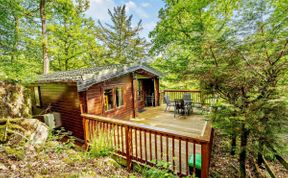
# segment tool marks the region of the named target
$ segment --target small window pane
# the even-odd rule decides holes
[[[122,88],[116,88],[116,103],[117,107],[124,105],[123,104],[123,92]]]
[[[41,106],[40,97],[39,87],[34,87],[34,92],[35,102],[36,106],[40,106],[39,107]]]
[[[106,111],[109,110],[111,110],[113,107],[113,96],[112,89],[106,89],[104,92],[104,107]]]

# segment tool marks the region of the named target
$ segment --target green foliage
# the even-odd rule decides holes
[[[148,44],[145,39],[140,37],[139,34],[142,29],[142,24],[141,19],[134,28],[132,25],[132,15],[128,16],[127,17],[125,4],[124,6],[120,6],[113,8],[113,12],[109,9],[108,12],[111,18],[112,24],[108,24],[104,25],[99,21],[99,25],[98,32],[96,36],[104,45],[107,50],[106,57],[111,60],[106,62],[113,63],[128,63],[140,61],[147,57],[147,50]]]
[[[91,157],[103,157],[111,155],[113,152],[114,151],[111,132],[107,132],[103,131],[99,133],[97,134],[99,135],[95,134],[92,138],[91,143],[89,143],[89,148],[88,155]]]
[[[25,157],[25,151],[23,147],[19,146],[15,148],[14,146],[14,148],[9,146],[5,146],[4,149],[6,153],[6,155],[7,153],[9,157],[12,157],[18,160],[23,160]]]
[[[12,118],[14,119],[8,118],[1,118],[0,121],[0,143],[7,143],[12,138],[16,139],[17,143],[21,142],[24,138],[24,141],[26,138],[24,134],[23,134],[25,130],[21,127],[19,123],[24,119],[20,119]],[[11,142],[14,142],[14,140],[11,140]]]
[[[45,148],[42,148],[47,150],[45,151],[51,151],[51,149],[57,153],[60,153],[64,151],[64,150],[68,150],[73,148],[74,150],[75,146],[75,138],[68,133],[63,127],[60,128],[62,129],[53,131],[54,130],[49,130],[49,133],[48,138],[45,145],[43,147]],[[57,144],[57,142],[62,142],[62,144]]]
[[[70,0],[59,0],[49,6],[51,12],[50,12],[48,24],[47,28],[49,35],[49,54],[53,59],[51,62],[51,66],[53,70],[68,70],[86,67],[88,67],[94,64],[100,65],[101,63],[100,57],[103,50],[97,42],[95,36],[96,27],[93,20],[84,17],[84,9],[80,10],[78,4]]]
[[[173,178],[177,176],[173,175],[169,169],[171,167],[171,163],[170,163],[163,161],[158,161],[156,164],[156,161],[151,161],[157,165],[155,167],[145,166],[142,171],[141,170],[143,176],[149,178]]]
[[[245,159],[248,148],[252,154],[264,151],[261,145],[283,145],[283,139],[279,139],[280,134],[287,129],[287,106],[279,91],[279,87],[283,87],[283,79],[287,71],[287,57],[288,47],[287,34],[288,18],[283,7],[288,5],[286,1],[254,0],[244,1],[197,1],[193,0],[185,1],[178,1],[166,0],[166,6],[159,12],[160,21],[151,34],[153,44],[152,53],[161,54],[167,62],[161,62],[162,65],[168,63],[172,64],[177,60],[177,64],[187,64],[180,65],[181,73],[178,65],[171,65],[170,73],[174,71],[174,75],[184,76],[198,79],[201,89],[207,93],[216,94],[224,101],[224,109],[215,111],[214,123],[217,127],[222,129],[228,134],[235,134],[241,137],[240,162],[242,177],[245,176]],[[171,48],[175,50],[165,50]],[[282,86],[278,84],[282,81]]]
[[[31,81],[36,74],[41,71],[40,50],[40,43],[36,41],[38,37],[37,25],[33,22],[33,18],[37,15],[35,11],[37,4],[35,2],[22,0],[17,0],[13,1],[5,0],[1,1],[0,24],[0,36],[1,40],[0,45],[0,80],[5,80],[10,79],[18,81],[22,81],[27,82]]]

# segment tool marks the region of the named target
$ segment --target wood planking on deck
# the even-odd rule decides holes
[[[192,114],[188,116],[181,116],[177,115],[174,119],[174,113],[170,111],[164,113],[164,107],[149,107],[144,109],[146,110],[138,114],[136,119],[131,119],[131,121],[156,127],[165,128],[171,130],[176,131],[180,134],[194,136],[198,136],[202,134],[205,128],[206,124],[205,118],[200,115]],[[166,147],[167,143],[166,136],[162,136],[162,145],[163,151],[161,154],[161,140],[159,134],[156,138],[156,142],[155,141],[155,136],[152,132],[150,142],[150,133],[146,131],[146,141],[145,139],[144,132],[141,132],[141,145],[140,142],[140,131],[138,130],[136,135],[133,128],[132,134],[133,156],[136,157],[136,144],[137,144],[137,158],[141,159],[140,152],[140,144],[142,147],[142,159],[145,159],[147,156],[147,161],[160,160],[172,163],[174,159],[176,171],[180,172],[179,161],[179,140],[174,139],[174,158],[172,158],[172,138],[168,138],[168,159],[167,161]],[[186,172],[186,160],[183,158],[186,158],[186,142],[181,141],[181,158],[182,156],[181,165],[181,169],[183,173]],[[188,158],[193,154],[193,143],[188,143]],[[201,145],[197,144],[195,146],[195,153],[201,153]],[[155,142],[157,145],[157,153],[155,153]],[[150,149],[150,143],[152,143],[151,145],[152,155]],[[137,143],[134,138],[137,137]],[[146,149],[144,148],[146,143]],[[162,158],[160,157],[162,153]]]
[[[165,107],[164,106],[161,106],[157,107],[146,107],[144,111],[140,113],[137,114],[137,118],[135,119],[131,119],[133,122],[145,124],[157,127],[164,128],[176,131],[181,132],[186,135],[197,136],[201,135],[205,126],[206,120],[205,122],[205,118],[201,115],[198,115],[193,113],[188,116],[182,116],[176,115],[175,119],[174,117],[174,113],[175,112],[171,111],[164,112]]]

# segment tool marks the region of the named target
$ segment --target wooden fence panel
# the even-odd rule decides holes
[[[132,162],[136,162],[146,164],[153,166],[156,162],[163,161],[172,163],[170,169],[176,174],[184,176],[196,171],[195,158],[196,160],[196,154],[202,154],[202,166],[201,177],[205,178],[208,177],[210,157],[212,145],[212,140],[211,140],[213,133],[209,127],[203,136],[194,137],[182,135],[176,132],[162,128],[153,127],[136,123],[87,114],[82,114],[85,134],[85,143],[89,144],[89,143],[94,136],[102,132],[110,132],[106,135],[112,138],[111,142],[116,150],[117,153],[125,157],[127,161],[127,167],[129,171],[132,166]],[[189,168],[188,162],[191,155],[194,157],[194,165]]]
[[[168,96],[171,101],[175,100],[176,99],[182,99],[184,94],[189,93],[194,104],[209,105],[213,104],[213,103],[215,99],[216,98],[211,95],[205,95],[199,90],[164,90],[160,92],[160,104],[164,104],[164,97],[165,95]]]

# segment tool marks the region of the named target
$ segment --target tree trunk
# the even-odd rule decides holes
[[[263,162],[262,149],[263,151],[263,144],[265,144],[261,141],[261,137],[260,139],[258,149],[257,162],[258,166],[261,166]]]
[[[44,74],[48,74],[49,70],[49,66],[48,49],[48,42],[46,28],[46,15],[45,10],[46,0],[40,0],[40,15],[41,21],[42,37],[42,47],[43,63],[43,72]]]
[[[249,132],[250,131],[245,128],[245,124],[242,124],[241,135],[241,148],[239,157],[240,167],[240,176],[241,178],[245,178],[246,176],[246,170],[245,168],[246,162],[247,147]]]
[[[231,148],[230,153],[231,155],[235,155],[236,149],[236,145],[237,147],[236,142],[237,137],[235,133],[232,133],[231,140]]]

